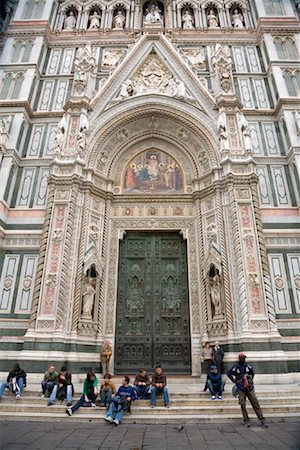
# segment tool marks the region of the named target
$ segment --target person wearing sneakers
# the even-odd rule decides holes
[[[98,394],[98,381],[96,376],[93,371],[89,371],[83,385],[83,394],[80,398],[76,404],[66,410],[66,414],[70,416],[82,406],[87,407],[94,407],[96,406],[95,402]]]
[[[151,398],[151,408],[155,408],[156,406],[156,394],[159,393],[163,393],[164,399],[164,403],[166,408],[169,408],[169,400],[167,384],[167,379],[163,372],[163,371],[160,365],[156,366],[155,371],[152,377]]]
[[[137,399],[137,395],[135,389],[129,385],[130,380],[128,376],[123,376],[121,380],[121,385],[117,391],[116,395],[112,395],[112,400],[109,407],[105,420],[110,423],[114,423],[116,426],[120,424],[122,420],[123,416],[123,412],[130,407],[131,402]]]
[[[218,395],[218,399],[222,401],[222,394],[224,389],[225,383],[222,379],[221,375],[216,365],[212,364],[210,368],[210,370],[207,375],[207,379],[206,383],[209,390],[211,394],[211,399],[214,400],[216,399],[216,395]]]
[[[57,398],[59,400],[64,400],[66,397],[67,406],[71,406],[72,404],[73,387],[72,382],[72,377],[70,372],[68,372],[67,367],[63,366],[60,372],[58,377],[57,382],[52,391],[48,401],[47,406],[52,406]]]
[[[27,376],[26,372],[22,369],[20,367],[18,363],[16,363],[13,367],[9,373],[7,377],[7,381],[3,383],[2,384],[0,388],[0,399],[1,399],[5,389],[10,389],[12,393],[16,394],[16,399],[19,400],[23,389],[26,385],[26,376]]]
[[[254,371],[251,365],[246,363],[246,355],[241,352],[238,356],[238,363],[233,366],[227,373],[227,375],[230,379],[236,385],[238,392],[239,402],[241,409],[243,415],[244,425],[248,427],[250,426],[250,420],[246,408],[246,398],[248,398],[262,426],[267,427],[264,416],[255,393],[254,390],[253,380],[254,376]]]

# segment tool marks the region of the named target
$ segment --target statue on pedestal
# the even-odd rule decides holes
[[[83,294],[82,305],[82,313],[81,318],[87,320],[92,320],[92,315],[94,303],[95,295],[95,289],[93,285],[93,278],[90,278],[88,282],[85,285],[85,287],[82,296]]]

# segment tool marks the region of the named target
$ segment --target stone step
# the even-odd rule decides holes
[[[47,405],[48,399],[39,397],[27,396],[23,396],[18,400],[13,396],[3,397],[0,403],[0,411],[4,407],[9,407],[10,404],[28,404],[28,406],[42,406]],[[177,407],[184,406],[208,406],[213,403],[209,394],[204,397],[199,398],[191,397],[177,397],[172,396],[170,399],[170,404]],[[259,401],[261,405],[268,404],[273,404],[282,406],[286,404],[291,404],[300,405],[300,395],[293,397],[285,396],[287,397],[265,397],[259,396]],[[227,396],[223,395],[223,401],[228,405],[236,405],[238,400],[229,395]],[[133,404],[135,408],[142,407],[146,407],[150,405],[150,399],[148,400],[138,400]],[[156,404],[163,406],[163,402],[161,398],[159,398]],[[75,404],[79,398],[75,396],[73,399],[73,404]],[[61,402],[57,400],[56,404],[60,406]],[[100,403],[98,399],[97,402],[98,407]],[[217,399],[215,400],[218,402],[221,400]],[[65,402],[63,402],[64,406]]]
[[[172,406],[168,409],[164,407],[157,406],[154,411],[149,405],[145,407],[132,407],[132,413],[141,414],[145,416],[151,415],[158,412],[163,415],[172,415],[180,413],[181,414],[206,413],[207,415],[224,413],[231,414],[238,413],[240,409],[239,405],[227,405],[220,401],[219,401],[207,406]],[[0,408],[0,416],[4,411],[9,412],[36,413],[43,414],[50,410],[55,414],[66,410],[66,405],[58,406],[54,405],[50,407],[45,406],[24,404],[23,405],[17,404],[12,404],[5,408]],[[300,412],[300,405],[291,404],[287,404],[279,408],[275,405],[266,404],[262,406],[264,414],[268,415],[272,413],[281,413],[283,417],[285,413]],[[95,408],[82,408],[77,412],[83,415],[97,416],[101,415],[104,417],[105,413],[104,409],[97,407]]]
[[[151,411],[153,412],[150,416],[139,414],[124,414],[123,421],[124,423],[147,424],[179,424],[202,423],[206,423],[210,422],[214,423],[235,422],[241,422],[242,418],[241,412],[232,414],[213,414],[209,415],[205,414],[198,414],[194,412],[191,414],[175,414],[177,415],[163,414]],[[70,421],[77,422],[99,422],[99,420],[104,420],[104,414],[100,416],[99,414],[82,414],[80,410],[70,417],[63,412],[54,414],[51,412],[46,412],[42,414],[39,412],[29,412],[25,416],[23,412],[1,412],[0,420],[10,420],[23,421],[26,417],[26,421],[53,422],[66,422]],[[279,413],[274,413],[266,415],[268,422],[287,421],[294,421],[300,418],[300,413],[296,413],[285,413],[284,417]],[[257,423],[257,417],[249,410],[249,416],[253,423]]]

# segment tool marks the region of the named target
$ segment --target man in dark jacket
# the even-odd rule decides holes
[[[160,365],[156,366],[155,371],[152,377],[151,399],[151,408],[155,408],[156,404],[156,394],[161,392],[162,394],[163,392],[164,399],[164,403],[166,408],[169,408],[169,405],[168,388],[166,387],[167,383],[167,379],[163,372],[163,371]]]
[[[149,377],[147,373],[146,374],[146,369],[142,368],[141,368],[139,372],[136,376],[134,382],[134,386],[138,396],[141,399],[147,399],[147,393],[148,393],[151,382]]]
[[[214,364],[216,365],[219,372],[222,373],[222,363],[224,355],[224,351],[223,350],[220,346],[218,341],[216,341],[212,349],[213,357]]]
[[[26,372],[22,369],[20,367],[18,363],[16,363],[13,367],[9,373],[7,377],[7,381],[3,383],[2,384],[0,388],[0,398],[1,398],[6,388],[11,390],[11,392],[16,394],[16,399],[20,399],[21,393],[23,389],[26,385],[26,376],[27,376]]]
[[[216,365],[214,364],[210,366],[210,370],[207,375],[207,379],[206,384],[210,391],[212,400],[216,400],[216,396],[218,393],[218,399],[222,401],[222,394],[224,389],[225,383],[226,382],[222,381],[222,377]]]
[[[239,401],[241,408],[243,416],[245,426],[250,426],[250,420],[248,414],[246,410],[246,398],[248,398],[262,426],[267,427],[265,420],[254,390],[253,380],[254,376],[254,372],[253,368],[250,364],[246,364],[246,354],[240,353],[238,357],[240,361],[235,365],[228,371],[227,375],[233,383],[235,383],[238,391]]]
[[[59,374],[56,385],[54,387],[49,398],[47,406],[49,406],[53,405],[56,399],[57,398],[61,400],[63,400],[66,396],[67,406],[71,406],[72,404],[73,387],[72,382],[72,378],[71,373],[68,372],[67,367],[63,366]]]

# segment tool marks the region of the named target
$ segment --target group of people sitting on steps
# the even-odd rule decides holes
[[[48,397],[47,406],[53,405],[56,399],[62,400],[66,399],[67,407],[66,412],[70,417],[81,407],[95,407],[97,397],[100,391],[100,406],[108,408],[105,421],[117,425],[121,423],[124,411],[130,411],[131,402],[138,399],[148,399],[149,394],[151,399],[151,408],[155,408],[157,394],[162,393],[165,407],[169,409],[169,398],[167,384],[167,379],[160,365],[156,366],[151,381],[145,369],[141,368],[134,380],[133,386],[129,385],[130,381],[129,376],[122,376],[121,385],[117,391],[109,373],[104,374],[104,380],[98,390],[98,379],[93,371],[89,371],[83,384],[83,392],[76,404],[72,405],[74,391],[71,374],[64,365],[58,374],[54,365],[50,365],[44,376],[42,383],[42,397]],[[232,394],[238,396],[245,426],[249,426],[249,418],[246,408],[246,398],[248,398],[262,426],[267,427],[264,417],[255,393],[253,384],[254,372],[253,367],[246,363],[246,354],[240,353],[238,357],[238,362],[226,374],[234,384]],[[221,367],[224,354],[217,341],[212,348],[209,342],[206,342],[202,351],[203,363],[203,371],[207,376],[204,391],[209,390],[213,401],[217,398],[221,400],[225,384],[221,375]],[[20,368],[19,364],[15,364],[9,373],[6,381],[0,387],[0,400],[6,388],[16,395],[16,399],[20,398],[23,389],[26,385],[26,372]]]
[[[121,377],[121,385],[117,391],[109,373],[104,375],[104,381],[100,386],[100,407],[107,407],[107,413],[105,420],[110,423],[117,425],[121,422],[124,410],[130,410],[131,402],[137,399],[146,399],[151,386],[151,406],[153,409],[156,405],[156,396],[159,392],[163,394],[165,407],[169,409],[169,401],[167,383],[167,379],[160,366],[156,366],[154,373],[151,381],[145,369],[141,368],[134,381],[134,387],[129,384],[130,380],[128,376]],[[49,395],[48,406],[53,405],[56,399],[62,400],[66,398],[68,408],[66,412],[70,417],[81,407],[95,407],[98,394],[98,379],[93,371],[88,372],[83,385],[83,393],[77,403],[72,406],[73,387],[70,374],[64,366],[58,374],[52,364],[46,372],[42,384],[42,397]]]

